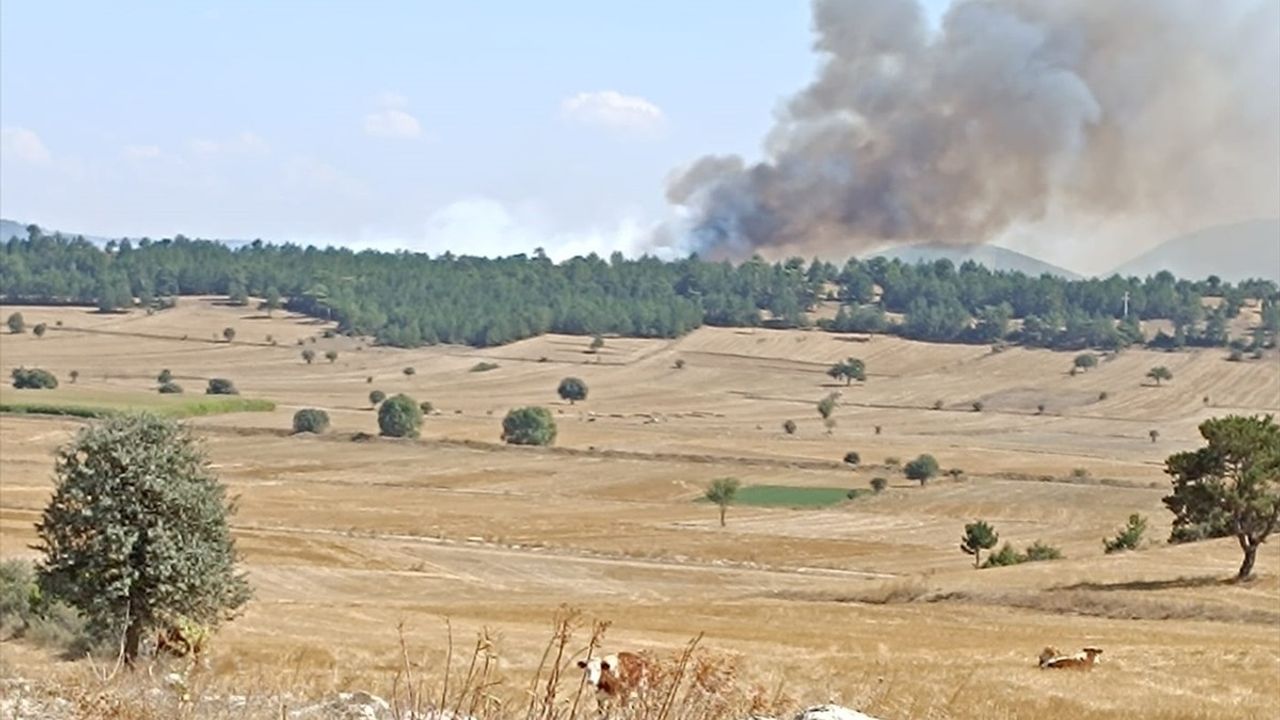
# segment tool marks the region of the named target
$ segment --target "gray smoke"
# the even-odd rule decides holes
[[[886,240],[981,243],[1014,226],[1034,225],[1051,217],[1146,218],[1187,225],[1280,214],[1280,0],[962,0],[952,6],[934,32],[914,0],[814,0],[815,49],[825,58],[818,78],[786,103],[765,143],[765,161],[750,165],[737,156],[705,156],[675,176],[668,187],[668,200],[687,209],[695,248],[712,256],[743,256],[760,249],[832,250],[847,255]]]

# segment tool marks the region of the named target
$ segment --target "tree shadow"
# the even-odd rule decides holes
[[[1054,591],[1081,590],[1109,592],[1110,591],[1151,591],[1218,586],[1228,586],[1237,584],[1234,577],[1224,578],[1220,576],[1200,576],[1196,577],[1184,577],[1168,580],[1138,581],[1130,581],[1111,583],[1102,583],[1084,582],[1068,585],[1055,586],[1049,589]]]

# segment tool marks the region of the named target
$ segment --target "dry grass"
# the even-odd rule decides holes
[[[582,338],[544,337],[501,348],[357,349],[357,339],[319,337],[324,325],[282,313],[273,319],[185,297],[174,312],[102,316],[74,308],[21,308],[29,322],[49,322],[48,336],[0,336],[0,374],[19,364],[81,374],[58,390],[70,400],[150,394],[156,373],[167,367],[189,389],[216,375],[233,379],[245,397],[274,401],[277,410],[194,419],[219,474],[241,500],[234,530],[258,595],[246,614],[219,634],[204,682],[210,693],[250,695],[267,704],[351,690],[373,691],[406,707],[424,703],[529,720],[545,702],[554,655],[547,656],[548,619],[566,602],[582,608],[567,657],[588,647],[594,619],[613,620],[600,651],[644,650],[666,659],[704,632],[697,649],[732,662],[740,690],[726,714],[838,700],[886,718],[1271,717],[1280,695],[1273,678],[1280,674],[1280,551],[1264,545],[1256,583],[1221,586],[1240,559],[1231,540],[1166,548],[1162,457],[1196,444],[1195,424],[1212,414],[1280,410],[1280,375],[1265,363],[1225,363],[1214,350],[1172,355],[1130,351],[1075,379],[1066,375],[1070,354],[919,344],[881,336],[857,345],[824,333],[703,329],[677,341],[610,339],[596,362]],[[37,514],[49,495],[52,450],[79,427],[75,420],[4,415],[0,417],[0,556],[29,556]],[[736,476],[746,485],[865,488],[877,474],[891,479],[888,491],[825,509],[735,507],[721,530],[714,509],[693,501],[712,477]],[[1020,548],[1039,539],[1064,549],[1066,560],[975,572],[956,546],[963,524],[979,516]],[[355,433],[377,433],[366,399],[371,388],[433,402],[422,442],[351,442]],[[497,444],[501,417],[509,407],[535,403],[552,407],[560,426],[557,449],[507,448]],[[90,669],[6,640],[0,650],[8,674],[94,689]],[[851,449],[870,459],[931,452],[966,476],[919,487],[884,467],[850,469],[839,461]],[[1104,665],[1087,675],[1042,674],[1034,657],[1046,645],[1105,647]],[[1135,511],[1150,517],[1152,549],[1104,556],[1101,543]],[[851,353],[865,358],[872,378],[864,387],[827,387],[826,364]],[[330,437],[289,437],[289,417],[300,407],[323,407],[334,420]],[[570,373],[587,381],[592,397],[572,407],[555,398],[556,383]],[[829,437],[812,404],[835,389],[844,393]],[[579,675],[559,671],[553,707],[569,713]],[[1151,364],[1170,365],[1176,381],[1161,389],[1140,385]],[[303,364],[296,339],[318,352],[340,350],[337,363]],[[982,400],[984,413],[933,411],[939,397],[950,407]],[[213,342],[212,335],[228,325],[246,342]],[[1069,479],[1074,467],[1099,480],[1039,483],[1035,478]],[[694,653],[686,663],[685,679],[709,672]],[[790,438],[778,426],[794,416],[801,428]],[[447,663],[446,617],[452,626],[453,662]],[[488,373],[468,372],[479,361],[501,365]],[[469,669],[476,637],[484,650]]]

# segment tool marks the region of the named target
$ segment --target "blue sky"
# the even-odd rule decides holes
[[[700,0],[696,2],[171,2],[62,2],[55,0],[4,0],[0,5],[0,123],[5,137],[0,167],[0,215],[21,221],[107,236],[186,235],[478,252],[519,252],[544,244],[553,255],[630,248],[669,212],[662,195],[668,172],[708,152],[735,152],[757,157],[778,102],[811,80],[818,60],[811,50],[809,6],[802,0]]]

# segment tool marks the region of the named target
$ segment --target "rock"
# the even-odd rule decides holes
[[[298,709],[289,714],[290,720],[391,720],[391,709],[389,703],[384,699],[366,692],[357,691],[340,693],[332,699],[326,702]]]
[[[811,707],[802,711],[795,716],[794,720],[878,720],[878,719],[860,712],[836,705],[822,705]]]

